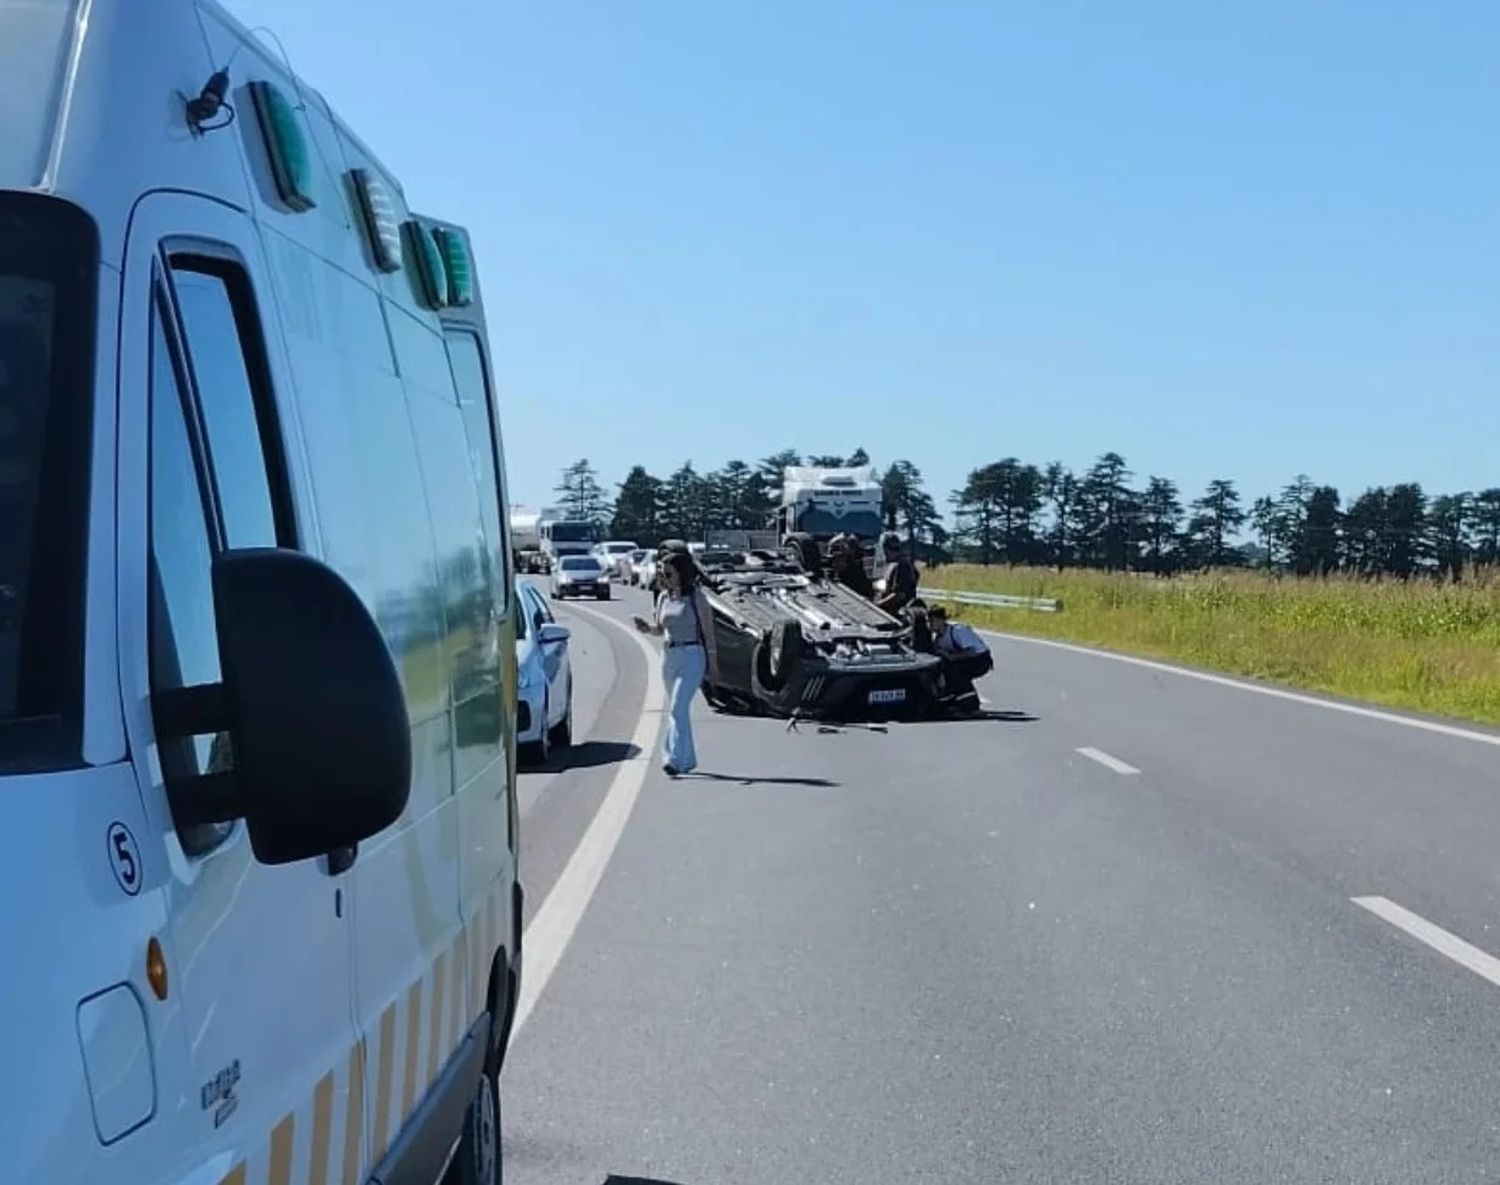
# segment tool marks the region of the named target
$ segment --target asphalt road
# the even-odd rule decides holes
[[[633,743],[660,718],[644,651],[620,623],[645,597],[626,590],[615,603],[562,612],[577,631],[576,672],[593,721],[573,767],[523,780],[523,875],[529,893],[527,951],[557,949],[504,1070],[506,1165],[512,1185],[646,1181],[675,1185],[939,1182],[1492,1182],[1500,1179],[1500,967],[1482,952],[1499,953],[1500,748],[1481,733],[1452,735],[1043,644],[995,640],[997,671],[984,682],[992,719],[833,732],[699,713],[700,775],[670,783]]]

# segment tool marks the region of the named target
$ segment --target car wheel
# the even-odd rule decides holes
[[[544,766],[549,762],[551,754],[551,731],[547,724],[550,714],[550,705],[548,700],[544,699],[541,714],[541,725],[538,739],[525,745],[525,757],[531,765]]]
[[[497,1079],[486,1070],[481,1073],[478,1085],[467,1109],[459,1143],[443,1181],[443,1185],[502,1185],[503,1177],[500,1098]]]
[[[567,704],[565,713],[562,720],[552,729],[551,744],[558,748],[566,748],[572,744],[573,734],[573,721],[572,688],[570,680],[567,695]]]
[[[783,687],[793,671],[805,654],[806,644],[799,622],[784,620],[777,623],[772,632],[769,659],[770,673],[776,685]]]
[[[596,600],[607,601],[611,599],[611,589],[607,586],[606,588],[596,591]]]

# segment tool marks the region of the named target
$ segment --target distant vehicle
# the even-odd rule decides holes
[[[539,525],[540,547],[547,572],[555,570],[559,560],[565,556],[586,555],[592,552],[599,539],[600,532],[597,524],[591,521],[566,519],[549,519],[544,515]]]
[[[554,747],[566,747],[572,743],[572,676],[570,658],[570,630],[556,622],[548,604],[531,583],[517,579],[515,586],[517,599],[516,625],[518,686],[516,740],[522,755],[538,764],[546,764]]]
[[[815,542],[821,553],[826,554],[828,542],[836,535],[847,534],[859,540],[868,570],[873,574],[876,568],[876,545],[885,527],[883,487],[874,468],[869,466],[833,468],[795,466],[785,469],[780,503],[776,515],[776,524],[783,546],[794,536],[807,536]]]
[[[551,597],[559,601],[568,597],[588,596],[600,600],[609,600],[611,596],[611,576],[602,559],[591,554],[565,556],[558,560],[551,573]]]
[[[541,521],[545,512],[518,506],[510,507],[511,544],[516,569],[521,572],[538,573],[545,571],[545,563],[541,548]]]
[[[647,550],[638,548],[629,553],[627,560],[629,571],[628,580],[631,585],[640,585],[640,567],[650,554]]]
[[[4,961],[0,1037],[16,1071],[0,1108],[0,1178],[15,1183],[435,1182],[446,1170],[466,1185],[501,1181],[500,1074],[518,997],[523,913],[513,761],[515,622],[495,374],[469,235],[408,208],[402,183],[285,57],[211,0],[0,0],[0,761]]]
[[[595,546],[594,553],[602,559],[614,578],[627,582],[630,577],[630,555],[639,549],[635,541],[605,541]]]
[[[656,579],[659,567],[659,559],[656,551],[647,551],[643,557],[634,564],[635,584],[644,589],[652,590]]]

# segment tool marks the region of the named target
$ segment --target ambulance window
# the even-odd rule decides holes
[[[210,574],[213,543],[205,493],[205,475],[198,467],[184,392],[163,325],[162,304],[154,303],[151,349],[149,643],[151,684],[154,692],[218,682],[220,673]],[[228,768],[230,754],[228,734],[214,736],[160,737],[158,751],[169,790],[200,774]],[[229,832],[228,825],[184,829],[183,846],[193,855],[207,850]]]
[[[222,519],[226,547],[237,548],[296,544],[280,459],[279,437],[263,342],[247,275],[236,263],[213,257],[180,254],[172,256],[173,282],[202,415]]]
[[[84,598],[90,475],[98,238],[93,222],[75,207],[52,197],[0,191],[0,772],[30,772],[74,766],[81,760]]]
[[[493,404],[478,338],[471,332],[451,330],[445,336],[456,385],[475,479],[479,486],[482,518],[488,549],[496,557],[501,578],[497,583],[502,595],[512,584],[510,549],[505,536],[500,509],[507,503],[501,466],[502,453],[498,425],[494,423]]]

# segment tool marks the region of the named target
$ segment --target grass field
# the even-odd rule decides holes
[[[969,622],[1000,630],[1074,641],[1391,705],[1500,725],[1500,577],[1493,574],[1460,585],[1283,578],[1244,572],[1228,572],[1166,580],[1099,572],[951,565],[923,574],[923,584],[947,589],[1057,598],[1065,603],[1060,614],[963,606],[958,613]]]

